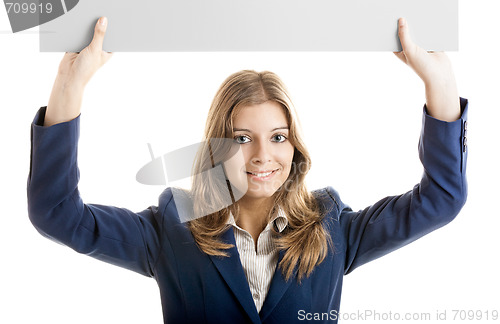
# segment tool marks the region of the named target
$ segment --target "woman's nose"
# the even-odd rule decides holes
[[[271,159],[272,148],[271,147],[268,143],[256,143],[253,150],[251,160],[252,164],[263,164],[270,161]]]

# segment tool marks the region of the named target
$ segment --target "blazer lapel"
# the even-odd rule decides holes
[[[226,250],[230,257],[220,257],[209,255],[212,261],[244,309],[254,324],[255,323],[261,323],[261,321],[253,300],[247,280],[242,267],[234,236],[233,228],[231,227],[222,235],[221,239],[226,243],[229,243],[234,245],[232,249]]]
[[[269,290],[263,305],[260,312],[260,318],[262,322],[271,314],[273,310],[281,299],[286,291],[289,287],[291,283],[295,280],[295,273],[287,282],[285,279],[280,268],[277,265],[275,272],[273,276]],[[283,258],[285,251],[281,250],[279,251],[278,264]]]

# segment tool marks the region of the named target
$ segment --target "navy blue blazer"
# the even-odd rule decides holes
[[[314,192],[321,206],[328,212],[322,221],[333,239],[334,248],[310,276],[298,283],[295,277],[286,282],[280,269],[276,270],[261,311],[257,312],[239,259],[232,228],[225,232],[222,239],[234,245],[225,258],[206,255],[199,249],[185,223],[180,223],[170,187],[159,196],[158,206],[152,206],[140,212],[133,212],[123,208],[83,203],[78,191],[79,171],[77,165],[77,145],[79,134],[79,117],[71,121],[43,128],[45,106],[40,109],[32,125],[32,144],[30,172],[28,182],[28,207],[30,220],[40,233],[72,248],[76,251],[154,278],[159,285],[165,323],[302,323],[311,313],[328,313],[329,317],[317,322],[336,323],[335,315],[339,308],[343,276],[357,267],[403,246],[451,221],[459,212],[466,200],[467,188],[465,174],[467,153],[466,134],[467,99],[461,99],[462,117],[454,122],[443,122],[426,115],[424,106],[423,124],[419,146],[419,155],[424,167],[423,179],[412,190],[402,195],[387,197],[364,210],[354,211],[341,201],[337,192],[331,186]],[[285,254],[280,250],[279,261]]]

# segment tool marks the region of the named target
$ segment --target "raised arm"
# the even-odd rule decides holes
[[[125,208],[83,203],[78,190],[79,172],[77,164],[78,142],[80,126],[80,106],[84,87],[98,68],[109,58],[109,53],[102,52],[102,42],[106,25],[97,23],[95,30],[95,34],[91,44],[78,54],[74,53],[66,53],[60,65],[48,107],[40,108],[31,127],[31,159],[27,190],[28,202],[28,211],[31,222],[42,235],[68,246],[79,252],[148,276],[155,276],[154,264],[160,252],[161,221],[158,217],[157,207],[151,207],[137,214]]]
[[[79,53],[72,53],[66,52],[60,64],[50,97],[45,116],[44,126],[49,126],[74,119],[80,114],[81,105],[84,89],[86,85],[97,70],[108,61],[112,54],[102,50],[102,46],[107,26],[107,18],[101,17],[98,21],[95,26],[93,39],[90,44]]]
[[[399,34],[404,51],[395,54],[412,68],[424,81],[426,89],[426,106],[423,111],[422,129],[419,144],[419,155],[424,171],[421,181],[410,191],[402,195],[387,197],[364,209],[356,212],[344,205],[340,206],[341,212],[340,222],[343,234],[346,238],[345,247],[345,272],[349,273],[357,267],[397,249],[448,223],[455,218],[463,206],[467,198],[466,166],[467,152],[465,139],[468,104],[467,99],[459,98],[450,62],[444,53],[428,53],[413,43],[409,35],[408,27],[404,20],[399,20]]]

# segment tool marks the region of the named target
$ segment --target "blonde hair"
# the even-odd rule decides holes
[[[233,116],[238,109],[245,106],[260,104],[270,100],[279,103],[283,108],[289,124],[289,139],[294,148],[292,167],[288,178],[273,196],[275,200],[275,206],[281,206],[287,217],[289,226],[281,233],[275,232],[274,238],[279,250],[285,250],[284,256],[279,265],[287,281],[291,278],[296,268],[298,281],[310,275],[315,267],[321,263],[327,255],[329,245],[331,248],[331,238],[322,223],[323,215],[316,200],[306,187],[305,177],[311,166],[311,160],[300,133],[300,126],[290,98],[284,84],[276,74],[267,71],[259,72],[245,70],[233,74],[225,80],[214,97],[208,115],[204,135],[205,140],[217,138],[233,138]],[[234,245],[222,242],[219,238],[227,229],[227,221],[231,211],[236,220],[238,216],[238,202],[218,211],[210,213],[206,216],[189,221],[188,226],[199,248],[208,255],[229,256],[225,251]],[[214,187],[224,187],[227,183],[207,184],[207,179],[195,175],[200,173],[195,171],[192,186],[192,194],[198,214],[203,213],[203,209],[220,200]],[[210,150],[202,150],[194,170],[204,170],[222,160],[227,154],[227,150],[210,147]],[[267,216],[269,221],[273,211]]]

